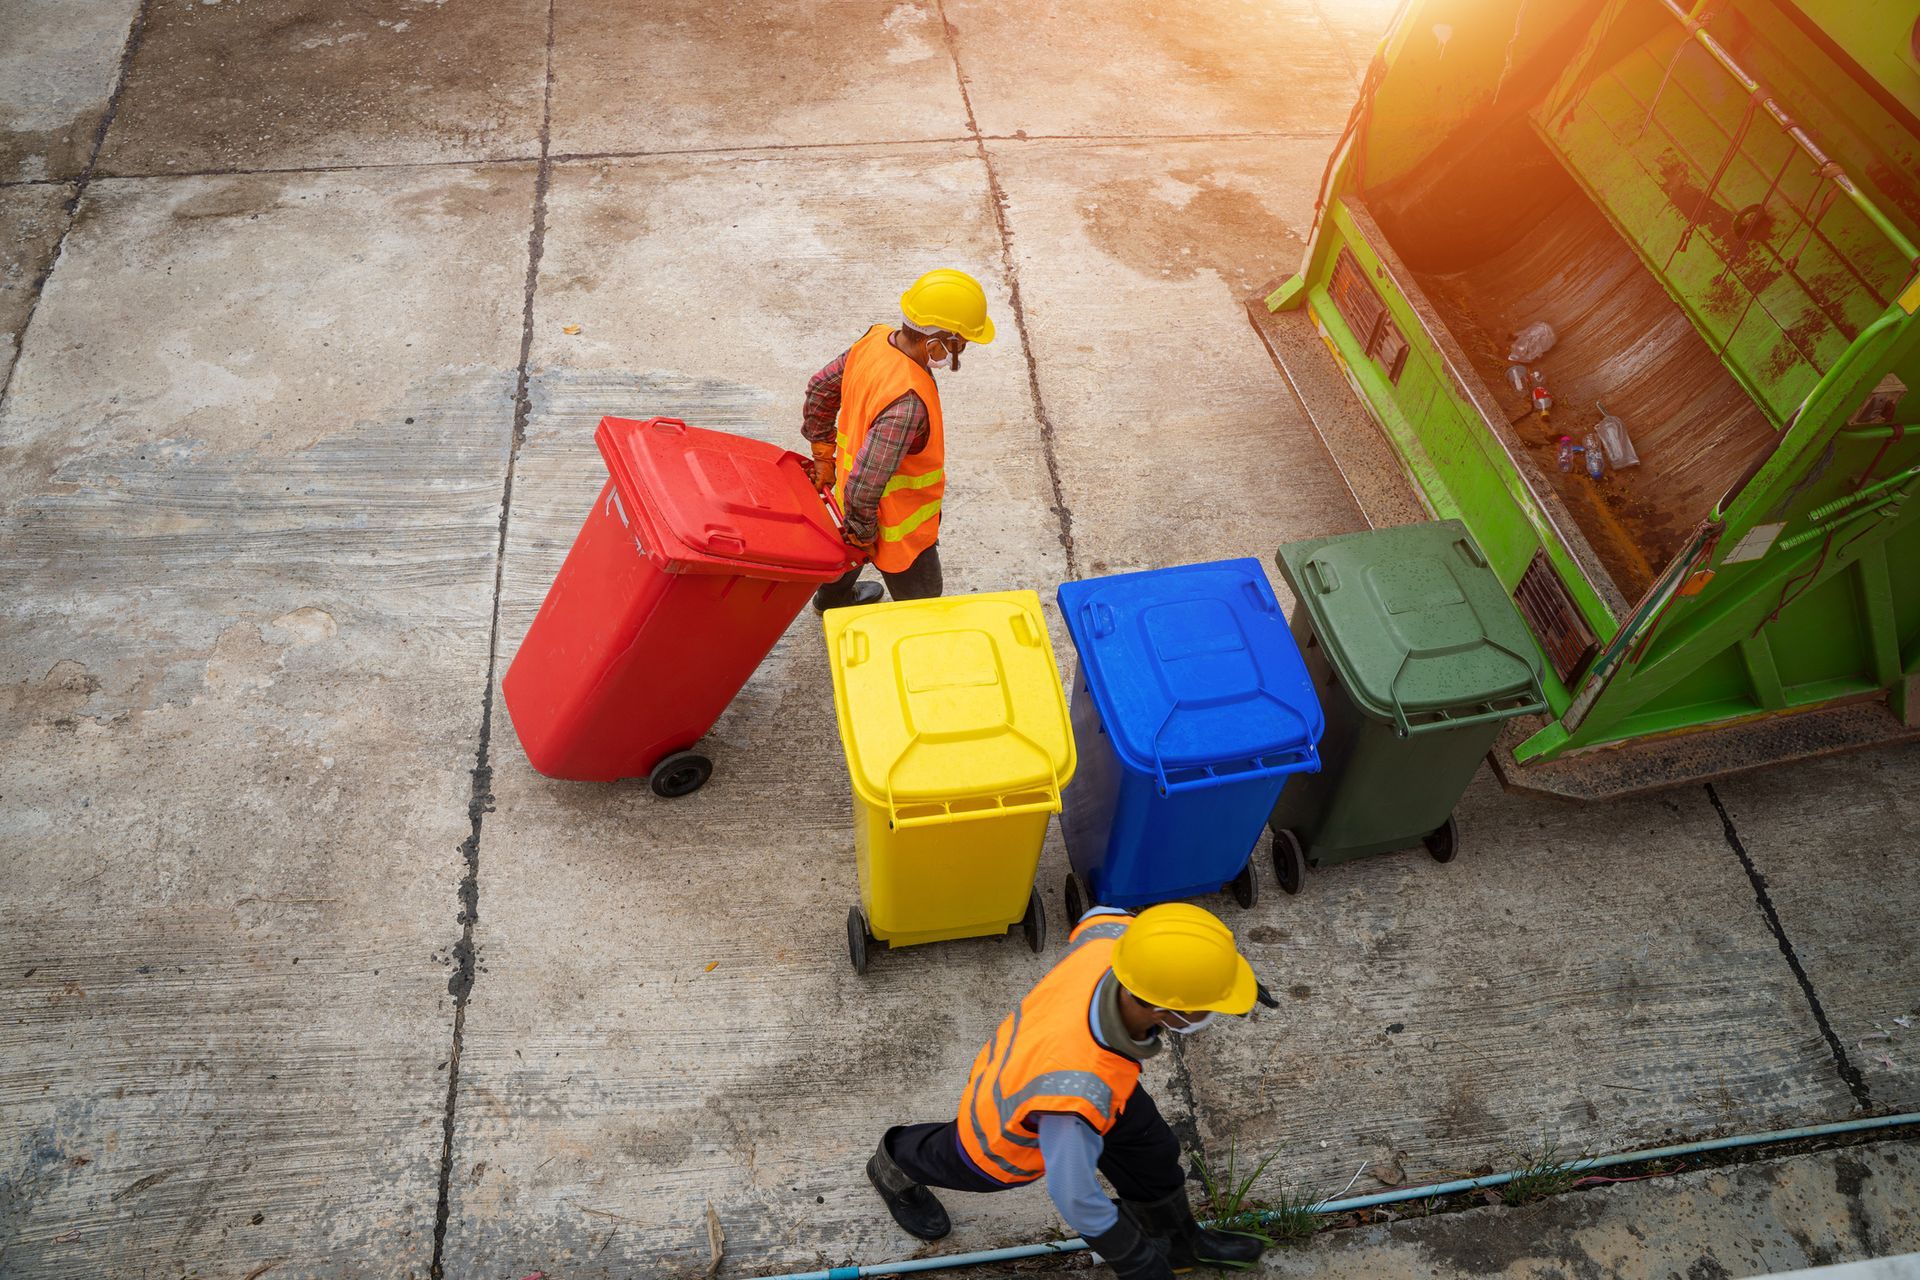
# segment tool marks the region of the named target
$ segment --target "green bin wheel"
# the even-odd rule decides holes
[[[1087,909],[1085,893],[1077,876],[1070,872],[1066,878],[1063,894],[1069,930],[1077,925]]]
[[[1458,853],[1457,827],[1454,817],[1450,814],[1445,822],[1434,831],[1422,837],[1422,844],[1433,859],[1444,864],[1454,860]]]
[[[1239,874],[1229,883],[1228,888],[1237,904],[1244,909],[1252,909],[1258,901],[1258,879],[1255,868],[1254,859],[1250,856],[1248,861]]]
[[[1029,947],[1036,954],[1043,953],[1046,943],[1047,925],[1043,903],[1036,889],[1031,891],[1027,910],[1021,921],[1022,932]]]
[[[649,780],[652,791],[658,796],[668,799],[680,798],[700,789],[711,776],[713,766],[709,758],[694,752],[678,752],[669,755],[657,763],[651,771]]]
[[[1273,833],[1272,848],[1272,857],[1276,875],[1280,888],[1290,896],[1298,894],[1302,889],[1306,873],[1306,861],[1303,847],[1297,835],[1290,829],[1278,829]]]
[[[849,910],[847,924],[848,947],[851,964],[857,974],[863,974],[867,971],[869,962],[869,945],[872,940],[867,928],[866,918],[860,908],[854,907]]]

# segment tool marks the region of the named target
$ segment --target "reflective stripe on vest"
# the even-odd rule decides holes
[[[945,484],[943,419],[937,389],[930,373],[890,344],[888,327],[877,324],[849,349],[841,383],[841,403],[836,430],[836,469],[835,496],[845,510],[845,486],[874,421],[884,409],[910,390],[923,402],[929,418],[927,443],[919,452],[907,455],[884,487],[877,511],[878,529],[873,561],[884,572],[902,572],[937,539]]]
[[[1109,970],[1112,950],[1131,918],[1099,917],[1075,929],[1067,953],[1010,1014],[978,1056],[961,1102],[960,1133],[962,1148],[981,1171],[999,1182],[1031,1182],[1045,1172],[1031,1116],[1046,1112],[1074,1113],[1103,1135],[1111,1129],[1138,1081],[1139,1063],[1103,1047],[1093,1038],[1088,1015],[1099,984]]]
[[[1127,921],[1111,917],[1094,917],[1102,923],[1091,924],[1082,929],[1076,929],[1072,935],[1073,940],[1064,954],[1068,954],[1088,942],[1103,939],[1117,940],[1127,929]]]

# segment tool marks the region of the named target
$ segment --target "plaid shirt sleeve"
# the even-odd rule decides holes
[[[878,531],[878,505],[886,486],[908,455],[924,450],[930,437],[930,418],[925,405],[916,393],[909,390],[882,410],[869,429],[846,480],[844,516],[848,532],[859,541],[872,542]]]
[[[841,382],[847,360],[847,353],[843,353],[809,379],[803,410],[802,434],[808,440],[814,442],[829,442],[835,439],[836,419],[841,400]]]

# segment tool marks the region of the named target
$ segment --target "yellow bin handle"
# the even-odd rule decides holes
[[[981,819],[1040,813],[1055,813],[1061,810],[1061,786],[1057,767],[1052,764],[1051,754],[1032,739],[1009,725],[1006,731],[1029,747],[1047,763],[1051,779],[1046,800],[1013,805],[996,802],[995,807],[965,810],[957,813],[945,808],[947,802],[936,801],[916,802],[942,805],[944,812],[904,817],[899,814],[900,805],[894,794],[893,777],[923,736],[919,730],[915,732],[889,769],[887,783],[890,828],[901,829]]]

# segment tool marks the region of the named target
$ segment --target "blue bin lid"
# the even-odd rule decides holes
[[[1245,558],[1068,582],[1058,588],[1058,598],[1086,680],[1110,736],[1127,766],[1176,784],[1182,771],[1206,771],[1209,777],[1288,773],[1318,768],[1317,748],[1325,720],[1303,660],[1259,560]]]

